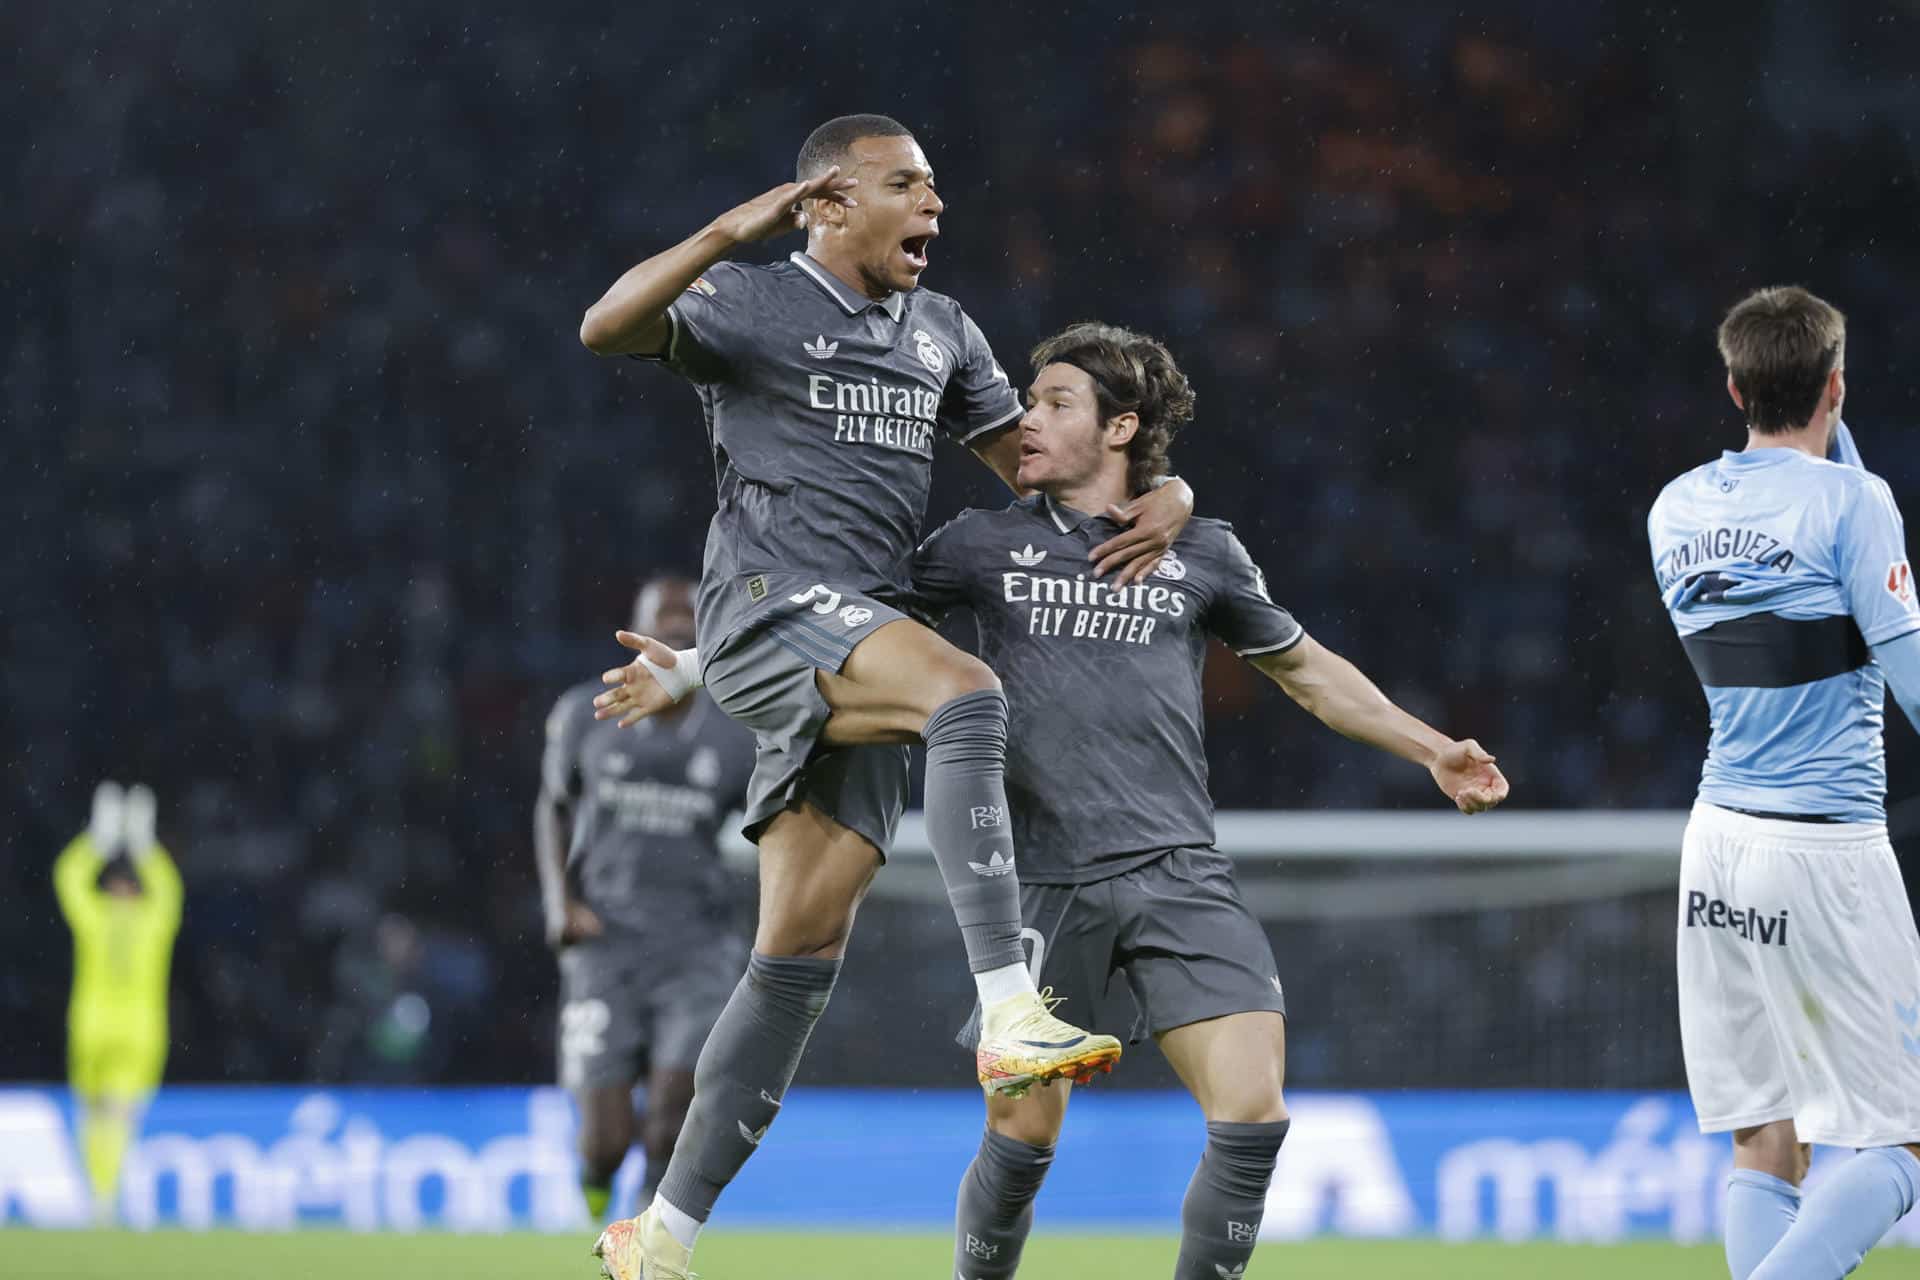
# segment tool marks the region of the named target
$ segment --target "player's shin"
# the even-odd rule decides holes
[[[1920,1159],[1904,1147],[1883,1147],[1860,1151],[1807,1195],[1795,1222],[1751,1275],[1751,1280],[1838,1280],[1858,1267],[1865,1255],[1920,1199]]]
[[[655,1202],[664,1223],[685,1248],[691,1249],[700,1224],[707,1220],[720,1193],[750,1158],[776,1116],[813,1027],[828,1002],[840,965],[840,960],[765,956],[757,952],[709,1036],[696,1065],[694,1097]]]
[[[957,1199],[954,1273],[962,1280],[1008,1280],[1016,1274],[1024,1244],[1033,1224],[1033,1201],[1053,1160],[1054,1146],[1034,1146],[988,1129],[977,1154],[962,1179]]]
[[[1802,1198],[1799,1188],[1779,1177],[1756,1169],[1735,1169],[1729,1178],[1725,1214],[1725,1252],[1731,1280],[1747,1280],[1795,1222]]]
[[[1220,1280],[1243,1275],[1254,1248],[1277,1155],[1291,1122],[1284,1120],[1254,1123],[1208,1121],[1207,1146],[1183,1202],[1181,1246],[1174,1274],[1175,1280]]]
[[[926,746],[925,814],[928,838],[964,939],[970,967],[980,984],[983,1006],[1034,988],[1024,966],[1018,884],[1004,781],[1008,725],[1006,698],[997,688],[966,693],[943,704],[928,720],[923,735]]]

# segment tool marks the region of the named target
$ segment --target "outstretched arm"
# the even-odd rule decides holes
[[[1472,740],[1454,740],[1394,704],[1355,666],[1307,636],[1282,652],[1254,656],[1248,659],[1308,712],[1342,735],[1425,767],[1444,794],[1464,813],[1477,813],[1498,805],[1508,795],[1508,783],[1494,764],[1494,758]]]
[[[581,342],[598,355],[664,355],[669,334],[667,307],[704,272],[745,244],[760,241],[807,225],[803,201],[822,198],[851,205],[854,201],[845,194],[856,182],[840,176],[836,166],[813,180],[782,184],[728,211],[689,238],[627,270],[585,314],[580,331]]]

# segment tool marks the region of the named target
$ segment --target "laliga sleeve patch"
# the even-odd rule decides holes
[[[1915,590],[1912,571],[1908,560],[1899,560],[1890,566],[1886,580],[1886,589],[1893,597],[1904,605],[1911,607],[1915,604]]]

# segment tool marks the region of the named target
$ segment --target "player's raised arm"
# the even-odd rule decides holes
[[[1321,722],[1345,736],[1425,767],[1438,785],[1463,813],[1477,813],[1498,805],[1508,795],[1508,784],[1489,754],[1474,740],[1454,740],[1396,705],[1354,665],[1306,635],[1284,651],[1250,656],[1249,661]]]
[[[599,355],[665,355],[670,331],[667,309],[705,271],[745,244],[761,241],[806,226],[804,202],[820,198],[851,206],[854,200],[847,194],[855,180],[840,177],[837,166],[810,180],[784,183],[724,213],[689,238],[627,270],[585,314],[580,331],[581,343]]]

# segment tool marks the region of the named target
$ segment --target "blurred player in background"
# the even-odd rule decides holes
[[[169,965],[182,911],[182,884],[171,858],[156,837],[156,800],[150,788],[138,785],[123,793],[117,782],[105,781],[96,788],[89,826],[58,855],[53,872],[57,898],[74,940],[74,977],[69,1009],[69,1073],[71,1088],[80,1105],[83,1146],[97,1219],[112,1219],[121,1164],[146,1103],[161,1080],[168,1044]]]
[[[1734,1280],[1839,1277],[1850,1271],[1920,1195],[1920,940],[1885,828],[1884,706],[1886,687],[1920,727],[1920,608],[1898,509],[1886,483],[1863,469],[1839,419],[1845,394],[1845,322],[1839,311],[1798,287],[1759,290],[1731,309],[1718,334],[1732,400],[1747,415],[1748,442],[1668,484],[1649,513],[1649,536],[1658,586],[1709,704],[1713,729],[1681,860],[1677,950],[1682,1041],[1690,1087],[1703,1132],[1732,1132],[1735,1164],[1726,1202],[1726,1257]],[[1803,1203],[1799,1192],[1813,1142],[1860,1149]]]
[[[1030,868],[1021,892],[1033,973],[1061,998],[1092,1005],[1117,971],[1126,974],[1138,1010],[1137,1031],[1153,1035],[1207,1116],[1207,1147],[1187,1193],[1178,1277],[1202,1280],[1241,1276],[1253,1249],[1276,1156],[1286,1133],[1283,992],[1266,935],[1241,901],[1227,859],[1213,850],[1213,811],[1207,790],[1201,682],[1207,636],[1219,636],[1331,728],[1422,765],[1463,812],[1479,812],[1504,800],[1508,783],[1476,742],[1451,740],[1395,706],[1352,665],[1316,644],[1268,595],[1264,578],[1226,523],[1192,521],[1146,580],[1128,587],[1100,583],[1081,570],[1089,547],[1112,533],[1111,512],[1162,474],[1173,431],[1193,413],[1188,383],[1160,343],[1110,326],[1078,325],[1037,348],[1033,400],[1020,425],[1018,483],[1038,493],[998,512],[968,511],[928,539],[913,562],[918,605],[937,611],[968,605],[979,620],[983,656],[1005,680],[1012,719],[1008,782],[1013,826]],[[1030,1080],[988,1094],[989,1130],[960,1188],[954,1269],[962,1280],[1014,1275],[1065,1113],[1068,1085],[1033,1092]],[[623,703],[646,715],[667,697],[651,672],[628,668]],[[962,1039],[977,1040],[979,1009]]]
[[[641,1132],[647,1162],[642,1204],[647,1203],[668,1163],[693,1093],[693,1070],[701,1045],[731,993],[747,954],[735,900],[716,845],[720,821],[743,804],[754,761],[754,740],[702,694],[628,732],[595,718],[592,700],[602,687],[594,681],[566,691],[549,716],[534,832],[548,942],[558,950],[562,984],[558,1074],[579,1107],[583,1192],[594,1220],[605,1222],[614,1178],[636,1136],[632,1087],[644,1076],[648,1090]],[[661,576],[644,585],[634,605],[632,627],[678,648],[694,644],[694,585],[682,579]]]
[[[684,1276],[700,1227],[775,1118],[812,1028],[829,999],[856,911],[905,808],[909,742],[926,744],[926,824],[985,1013],[979,1064],[982,1087],[1074,1074],[1119,1057],[1119,1042],[1060,1022],[1041,1004],[1023,960],[1015,852],[1005,821],[1006,701],[991,670],[901,612],[913,548],[921,533],[937,436],[967,445],[1011,486],[1018,461],[1012,427],[1022,409],[980,330],[952,299],[918,287],[945,208],[927,157],[906,127],[882,115],[835,118],[812,132],[798,154],[795,179],[725,213],[690,238],[630,268],[583,317],[580,339],[594,352],[656,359],[698,386],[716,462],[719,502],[709,533],[697,612],[706,683],[723,710],[756,732],[759,752],[745,823],[761,854],[760,918],[748,970],[702,1052],[685,1134],[652,1206],[637,1220],[612,1226],[594,1248],[615,1280]],[[1192,494],[1173,484],[1122,511],[1129,526],[1089,557],[1088,568],[1144,575],[1186,519]],[[805,227],[807,250],[771,266],[727,262],[742,247]],[[622,639],[678,689],[699,677],[663,646]],[[603,715],[626,717],[615,691],[603,696]]]
[[[1081,323],[1040,344],[1020,438],[1019,488],[1038,492],[998,511],[969,510],[929,537],[914,560],[914,584],[929,609],[969,608],[978,622],[981,656],[1003,679],[1011,712],[1008,782],[1016,844],[1023,851],[1022,905],[1036,981],[1074,1008],[1088,1010],[1123,973],[1137,1009],[1135,1039],[1151,1034],[1204,1111],[1206,1148],[1185,1195],[1176,1280],[1241,1277],[1253,1251],[1276,1158],[1290,1123],[1284,1101],[1285,1001],[1266,933],[1241,900],[1230,861],[1216,850],[1203,727],[1202,678],[1208,636],[1220,639],[1331,729],[1422,766],[1463,813],[1482,812],[1506,798],[1507,782],[1477,742],[1451,739],[1395,705],[1354,666],[1314,641],[1269,595],[1264,576],[1226,522],[1195,518],[1143,584],[1111,590],[1078,573],[1086,549],[1114,532],[1106,515],[1163,474],[1173,432],[1193,415],[1194,395],[1171,355],[1159,341],[1112,326]],[[1014,1276],[1065,1116],[1070,1084],[987,1098],[988,1131],[959,1188],[954,1269],[961,1280],[999,1280]],[[978,1010],[961,1040],[976,1036]]]

